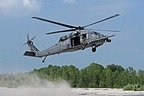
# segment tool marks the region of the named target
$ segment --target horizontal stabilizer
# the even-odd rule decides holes
[[[26,51],[24,54],[24,56],[30,56],[35,57],[35,53],[34,52]]]

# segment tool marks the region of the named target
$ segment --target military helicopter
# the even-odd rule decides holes
[[[27,42],[23,45],[28,45],[30,49],[30,51],[26,51],[24,54],[24,56],[29,56],[42,58],[43,57],[45,58],[41,61],[44,63],[47,56],[63,53],[67,52],[71,52],[80,50],[84,50],[86,48],[92,47],[92,52],[96,52],[96,48],[102,45],[106,42],[111,42],[111,39],[108,38],[112,37],[116,35],[113,35],[107,36],[95,31],[96,30],[91,30],[85,29],[85,28],[102,22],[118,16],[120,15],[118,14],[116,14],[114,15],[101,20],[95,22],[84,26],[74,26],[62,23],[61,23],[54,21],[45,19],[38,17],[32,17],[32,18],[47,22],[59,25],[64,27],[71,28],[69,29],[57,31],[46,33],[47,35],[66,32],[71,32],[71,33],[61,37],[58,42],[58,43],[42,51],[39,51],[34,45],[32,40],[36,39],[35,38],[35,35],[34,37],[30,39],[28,34],[27,37]],[[116,32],[118,31],[110,30],[98,30],[101,31],[109,31]]]

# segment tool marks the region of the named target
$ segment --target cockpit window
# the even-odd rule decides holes
[[[95,36],[95,32],[91,32],[91,34],[90,32],[91,36]]]
[[[97,35],[100,39],[102,37],[106,37],[102,34],[97,32],[94,32],[96,36]]]
[[[59,40],[59,42],[62,42],[68,39],[69,38],[65,35],[66,36],[62,36]]]
[[[99,35],[101,34],[97,32],[93,32],[96,34],[94,35]]]

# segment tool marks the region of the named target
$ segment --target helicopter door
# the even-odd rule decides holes
[[[71,40],[71,44],[72,48],[74,46],[80,45],[80,36],[75,36],[77,37],[72,37]]]

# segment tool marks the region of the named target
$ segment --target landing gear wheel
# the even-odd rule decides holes
[[[92,52],[96,52],[96,47],[92,47]]]
[[[107,42],[111,42],[111,39],[107,39]]]

